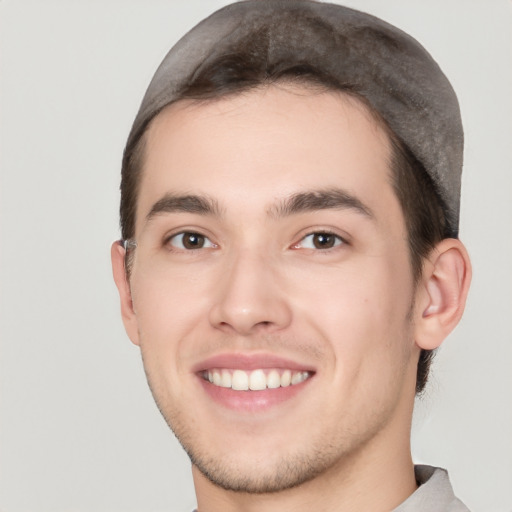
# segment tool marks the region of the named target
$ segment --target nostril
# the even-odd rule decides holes
[[[274,290],[271,286],[257,287],[244,284],[243,279],[232,278],[229,289],[223,290],[216,299],[209,312],[209,322],[213,327],[227,331],[235,331],[240,334],[253,334],[258,331],[266,332],[285,328],[291,320],[291,313],[286,298],[281,296],[278,290]]]

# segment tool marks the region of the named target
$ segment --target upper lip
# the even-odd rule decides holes
[[[275,368],[288,369],[298,371],[304,371],[315,372],[315,368],[311,364],[303,363],[297,361],[273,354],[265,353],[235,353],[225,353],[212,356],[200,362],[194,366],[193,371],[196,373],[215,368],[222,369],[239,369],[249,371],[260,369],[270,369]]]

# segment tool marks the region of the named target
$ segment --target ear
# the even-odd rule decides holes
[[[449,239],[441,240],[424,263],[422,278],[416,293],[415,322],[415,342],[420,349],[432,350],[440,346],[443,341],[458,323],[463,313],[471,279],[471,266],[468,254],[463,244],[457,239]]]
[[[121,242],[116,240],[111,247],[111,257],[113,274],[114,280],[118,290],[120,298],[122,319],[128,336],[135,345],[139,345],[139,340],[137,320],[133,305],[131,293],[130,284],[127,277],[125,265],[125,259],[126,251]]]

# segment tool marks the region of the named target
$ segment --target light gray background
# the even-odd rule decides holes
[[[1,246],[0,465],[0,511],[5,512],[75,512],[190,511],[195,503],[188,461],[158,414],[147,389],[137,348],[130,344],[121,325],[117,295],[110,275],[109,244],[119,236],[117,225],[119,167],[124,142],[148,81],[166,51],[187,29],[226,1],[60,0],[4,0],[0,2],[1,172]],[[430,50],[450,78],[460,98],[466,134],[461,237],[467,244],[474,263],[474,279],[465,318],[438,355],[427,394],[418,405],[412,442],[415,460],[449,468],[457,494],[475,511],[512,512],[512,228],[511,130],[512,126],[512,5],[510,0],[348,0],[346,4],[374,13],[411,33]]]

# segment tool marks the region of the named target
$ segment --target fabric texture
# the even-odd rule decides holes
[[[248,0],[229,5],[217,11],[194,27],[169,51],[151,81],[134,122],[125,151],[126,159],[150,121],[167,105],[180,98],[180,94],[212,63],[231,61],[234,70],[240,63],[236,56],[242,54],[264,64],[270,74],[284,66],[311,67],[364,97],[386,121],[394,132],[409,148],[429,174],[446,206],[450,224],[455,237],[458,226],[463,149],[463,132],[457,98],[448,80],[432,57],[414,38],[380,19],[365,13],[338,5],[307,0]]]
[[[447,471],[443,469],[424,465],[417,465],[415,468],[415,474],[419,487],[408,499],[392,511],[395,512],[469,512],[469,510],[460,500],[455,497],[449,478]]]

